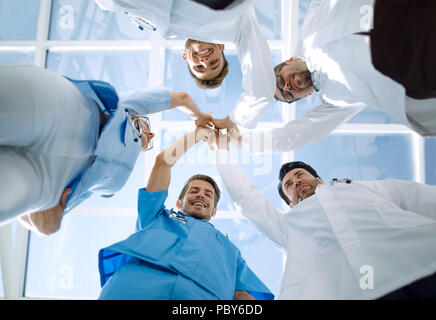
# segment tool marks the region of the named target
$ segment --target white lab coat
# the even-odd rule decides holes
[[[315,142],[326,136],[336,128],[347,121],[367,106],[372,107],[387,113],[396,120],[424,136],[436,135],[436,112],[429,113],[429,105],[415,109],[415,101],[408,99],[402,86],[379,72],[372,66],[369,37],[355,34],[361,32],[368,31],[372,22],[372,11],[373,0],[313,0],[300,31],[300,41],[297,46],[295,56],[305,61],[310,71],[318,74],[319,93],[323,104],[311,110],[297,119],[289,122],[283,127],[247,136],[243,148],[249,150],[249,143],[256,139],[267,142],[258,149],[262,151],[285,152]],[[425,100],[431,105],[436,108],[436,99]],[[416,114],[408,114],[408,110],[415,110]]]
[[[429,186],[413,182],[394,180],[343,183],[319,185],[316,194],[283,213],[277,210],[264,196],[262,192],[250,182],[250,178],[236,165],[226,160],[228,152],[220,152],[222,158],[217,161],[220,174],[233,200],[241,212],[257,226],[260,231],[287,251],[287,260],[279,299],[375,299],[426,276],[436,272],[436,186]]]
[[[150,0],[146,1],[136,0],[95,0],[101,8],[113,11],[126,11],[131,15],[141,17],[153,23],[164,38],[168,38],[173,34],[201,41],[216,43],[230,42],[234,43],[237,50],[243,76],[242,85],[244,90],[230,115],[230,119],[237,125],[251,129],[256,127],[262,115],[274,97],[275,89],[275,80],[270,49],[265,39],[255,15],[251,0],[238,0],[223,10],[214,10],[190,0]]]

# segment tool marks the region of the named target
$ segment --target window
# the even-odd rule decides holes
[[[0,3],[0,41],[25,41],[36,40],[36,34],[39,14],[40,0],[2,0]]]
[[[163,41],[149,30],[141,31],[130,22],[123,13],[111,13],[100,10],[92,0],[1,0],[0,5],[0,64],[35,64],[76,79],[97,79],[110,82],[119,92],[157,85],[164,85],[175,91],[186,91],[191,95],[203,111],[211,111],[217,117],[224,117],[231,111],[241,92],[241,73],[236,51],[230,46],[225,50],[231,69],[222,86],[212,90],[198,89],[187,71],[186,63],[180,57],[185,42],[179,36]],[[23,231],[7,234],[0,228],[1,234],[14,240],[0,244],[1,250],[6,246],[24,261],[1,261],[0,270],[4,272],[6,263],[13,263],[18,273],[4,275],[23,279],[14,282],[20,288],[13,288],[14,298],[95,299],[100,291],[97,258],[99,249],[128,237],[135,229],[137,189],[144,186],[155,157],[160,151],[183,134],[193,129],[192,121],[178,109],[151,116],[152,130],[156,134],[154,149],[140,156],[125,187],[112,198],[91,197],[64,217],[61,231],[49,237],[40,237]],[[284,204],[277,193],[278,173],[281,164],[294,159],[305,161],[314,166],[325,181],[335,178],[374,179],[396,178],[425,182],[436,185],[436,139],[423,139],[401,126],[386,114],[367,108],[323,140],[290,153],[259,156],[240,154],[240,164],[244,170],[277,208],[285,209]],[[247,220],[237,212],[222,182],[206,145],[198,144],[179,161],[173,171],[173,178],[166,205],[173,208],[180,188],[191,175],[201,172],[216,178],[223,193],[217,216],[211,222],[238,246],[249,265],[274,293],[278,295],[286,257],[284,252],[263,235]],[[290,43],[296,41],[288,26],[301,24],[310,1],[254,0],[256,14],[271,48],[274,64],[291,57]],[[280,126],[321,103],[316,93],[308,99],[300,101],[292,106],[274,101],[263,116],[259,128],[264,129]],[[0,297],[3,290],[3,283],[0,277]]]

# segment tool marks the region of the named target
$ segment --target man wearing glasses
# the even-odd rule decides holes
[[[68,212],[94,193],[109,198],[124,186],[132,171],[140,152],[151,149],[151,142],[154,135],[151,131],[150,123],[146,115],[177,107],[189,114],[197,126],[206,126],[211,124],[212,116],[202,112],[188,94],[181,92],[172,92],[165,88],[147,88],[125,93],[119,98],[115,90],[110,84],[100,81],[77,81],[65,78],[51,71],[35,66],[0,66],[0,107],[2,111],[0,121],[0,224],[21,215],[20,221],[32,230],[45,234],[51,234],[59,229],[64,212]]]
[[[317,141],[326,136],[337,127],[347,121],[367,106],[372,107],[387,113],[397,121],[403,124],[425,137],[436,135],[436,99],[415,100],[407,95],[403,86],[376,70],[372,63],[369,39],[364,33],[371,27],[373,0],[340,1],[324,0],[313,0],[301,28],[301,37],[294,56],[275,67],[276,83],[275,98],[286,103],[291,103],[311,95],[317,90],[321,99],[322,104],[281,128],[247,136],[245,142],[258,141],[269,141],[259,150],[286,152]],[[249,143],[243,143],[244,149],[248,149]],[[272,139],[258,138],[267,135]]]

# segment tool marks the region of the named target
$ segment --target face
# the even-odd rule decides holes
[[[177,208],[184,213],[196,218],[204,220],[209,220],[215,215],[217,210],[214,206],[214,189],[212,185],[208,182],[201,180],[194,180],[189,183],[187,191],[184,196],[181,202],[179,199],[176,204]]]
[[[147,123],[143,119],[139,119],[139,120],[141,124],[141,131],[142,135],[141,140],[141,150],[143,151],[147,150],[151,140],[155,135],[154,133],[150,132],[150,128]],[[136,123],[135,122],[135,126],[139,129]]]
[[[224,44],[216,44],[187,39],[185,45],[185,49],[182,54],[183,59],[187,62],[190,69],[197,78],[203,80],[210,80],[216,78],[221,72],[225,64],[222,52],[224,49]]]
[[[284,91],[289,91],[293,96],[293,100],[300,99],[313,94],[314,89],[310,75],[310,71],[309,71],[305,62],[300,59],[296,58],[292,58],[287,60],[285,65],[276,76],[280,75],[284,81],[284,87],[281,89]],[[282,101],[285,101],[279,87],[277,87],[275,97]]]
[[[282,181],[282,189],[285,195],[295,204],[311,196],[315,193],[316,187],[320,184],[325,184],[320,178],[316,178],[306,170],[301,168],[297,168],[288,172],[285,176]]]

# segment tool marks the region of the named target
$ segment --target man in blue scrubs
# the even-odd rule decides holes
[[[273,295],[249,268],[242,257],[238,248],[208,221],[216,214],[220,191],[213,178],[203,175],[195,175],[187,181],[176,202],[177,210],[169,210],[165,208],[164,203],[167,197],[171,178],[171,168],[184,153],[199,141],[207,139],[210,134],[214,135],[214,130],[198,128],[196,130],[180,138],[157,156],[155,163],[146,188],[138,190],[138,209],[137,232],[124,240],[99,251],[99,267],[102,289],[99,299],[110,300],[128,299],[133,300],[189,300],[272,299]]]

